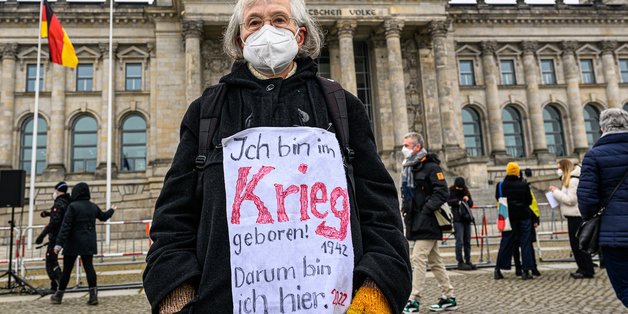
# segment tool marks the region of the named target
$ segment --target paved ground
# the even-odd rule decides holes
[[[616,298],[604,270],[599,271],[595,279],[579,280],[570,279],[569,272],[573,271],[574,263],[543,263],[540,268],[542,276],[529,281],[523,281],[510,272],[504,272],[506,279],[498,281],[492,280],[492,269],[488,268],[470,272],[450,271],[450,276],[458,297],[460,308],[457,313],[480,313],[484,314],[511,313],[628,313],[628,312]],[[93,307],[86,307],[87,293],[67,293],[62,305],[50,305],[49,297],[27,296],[0,296],[0,313],[144,313],[149,313],[149,308],[145,296],[141,289],[102,291],[100,295],[100,305]],[[425,301],[425,306],[421,309],[421,313],[428,313],[427,302],[436,301],[439,295],[438,286],[433,277],[428,272]]]

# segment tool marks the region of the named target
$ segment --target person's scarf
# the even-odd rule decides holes
[[[418,153],[409,157],[404,160],[402,164],[403,168],[401,174],[401,184],[402,200],[409,200],[413,198],[415,193],[414,187],[414,177],[412,173],[412,170],[414,166],[421,162],[422,159],[427,155],[427,151],[423,147]]]

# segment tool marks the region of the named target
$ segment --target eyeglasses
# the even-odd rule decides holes
[[[277,28],[289,28],[293,19],[296,25],[296,19],[295,19],[284,14],[276,14],[268,18],[262,18],[258,16],[252,16],[246,19],[244,23],[239,24],[246,30],[250,32],[256,31],[263,27],[265,21],[269,20],[271,25]]]

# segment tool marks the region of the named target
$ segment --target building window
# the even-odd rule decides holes
[[[79,64],[76,69],[76,91],[84,91],[84,92],[93,90],[93,64]]]
[[[126,88],[127,91],[137,91],[141,90],[142,80],[142,63],[127,63],[126,66],[125,76]]]
[[[37,72],[36,70],[37,66],[36,64],[29,64],[28,63],[27,68],[26,93],[27,92],[35,92],[35,84]],[[39,91],[42,91],[43,89],[44,69],[43,64],[40,64],[39,71],[40,75],[39,80]]]
[[[72,172],[95,172],[96,168],[98,139],[96,119],[90,116],[85,115],[76,119],[72,129]]]
[[[546,140],[549,152],[558,156],[566,156],[564,141],[562,122],[561,118],[560,113],[553,105],[549,105],[544,108],[543,113],[544,121],[544,125]]]
[[[146,121],[140,116],[135,114],[127,117],[122,124],[121,171],[144,171],[146,168]]]
[[[473,157],[482,156],[483,154],[483,146],[481,124],[480,117],[476,110],[469,107],[463,108],[462,116],[464,137],[464,141],[467,152],[468,155]]]
[[[552,59],[544,59],[542,60],[541,61],[541,68],[543,83],[547,85],[551,85],[556,84],[556,77],[555,73],[554,60]]]
[[[585,128],[589,147],[592,147],[595,142],[600,138],[601,132],[599,122],[599,117],[600,113],[598,109],[592,105],[589,104],[584,106],[584,112]]]
[[[524,139],[522,125],[521,120],[521,116],[517,110],[511,106],[507,106],[502,110],[504,136],[507,154],[513,157],[524,157],[525,155]]]
[[[460,85],[463,86],[474,86],[475,84],[474,73],[474,68],[473,61],[471,60],[460,60],[459,63],[459,75]]]
[[[354,55],[356,75],[357,91],[357,96],[364,104],[371,126],[373,125],[372,101],[371,92],[371,88],[369,64],[368,45],[364,42],[354,42]]]
[[[628,59],[621,59],[619,60],[621,77],[623,83],[628,83]]]
[[[516,83],[515,73],[514,62],[513,60],[501,60],[500,63],[502,82],[503,85],[515,85]]]
[[[593,65],[593,60],[591,59],[583,59],[581,60],[580,61],[580,66],[582,77],[582,82],[585,84],[594,84],[596,83]]]
[[[20,168],[30,173],[31,168],[32,146],[34,122],[33,117],[29,117],[23,124],[21,130]],[[38,117],[37,136],[36,165],[36,173],[38,174],[42,173],[46,166],[47,135],[47,123],[42,117]]]
[[[625,103],[623,107],[624,112],[625,111],[628,111],[628,103]]]
[[[324,48],[325,49],[322,49],[320,54],[318,58],[317,57],[318,65],[318,75],[326,78],[331,79],[330,57],[328,49]]]

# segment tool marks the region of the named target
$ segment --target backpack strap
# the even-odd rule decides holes
[[[356,216],[359,222],[359,211],[357,207],[357,200],[355,196],[355,183],[352,163],[355,153],[349,146],[349,121],[345,93],[344,89],[338,82],[319,76],[318,79],[323,90],[327,106],[327,109],[341,147],[343,162],[346,169],[347,178],[351,188],[350,198],[353,200]]]
[[[224,83],[220,83],[212,87],[208,88],[201,98],[201,115],[198,139],[198,155],[195,160],[195,167],[197,171],[201,171],[204,169],[209,153],[212,148],[213,140],[215,133],[219,124],[221,111],[226,98],[226,87]]]

